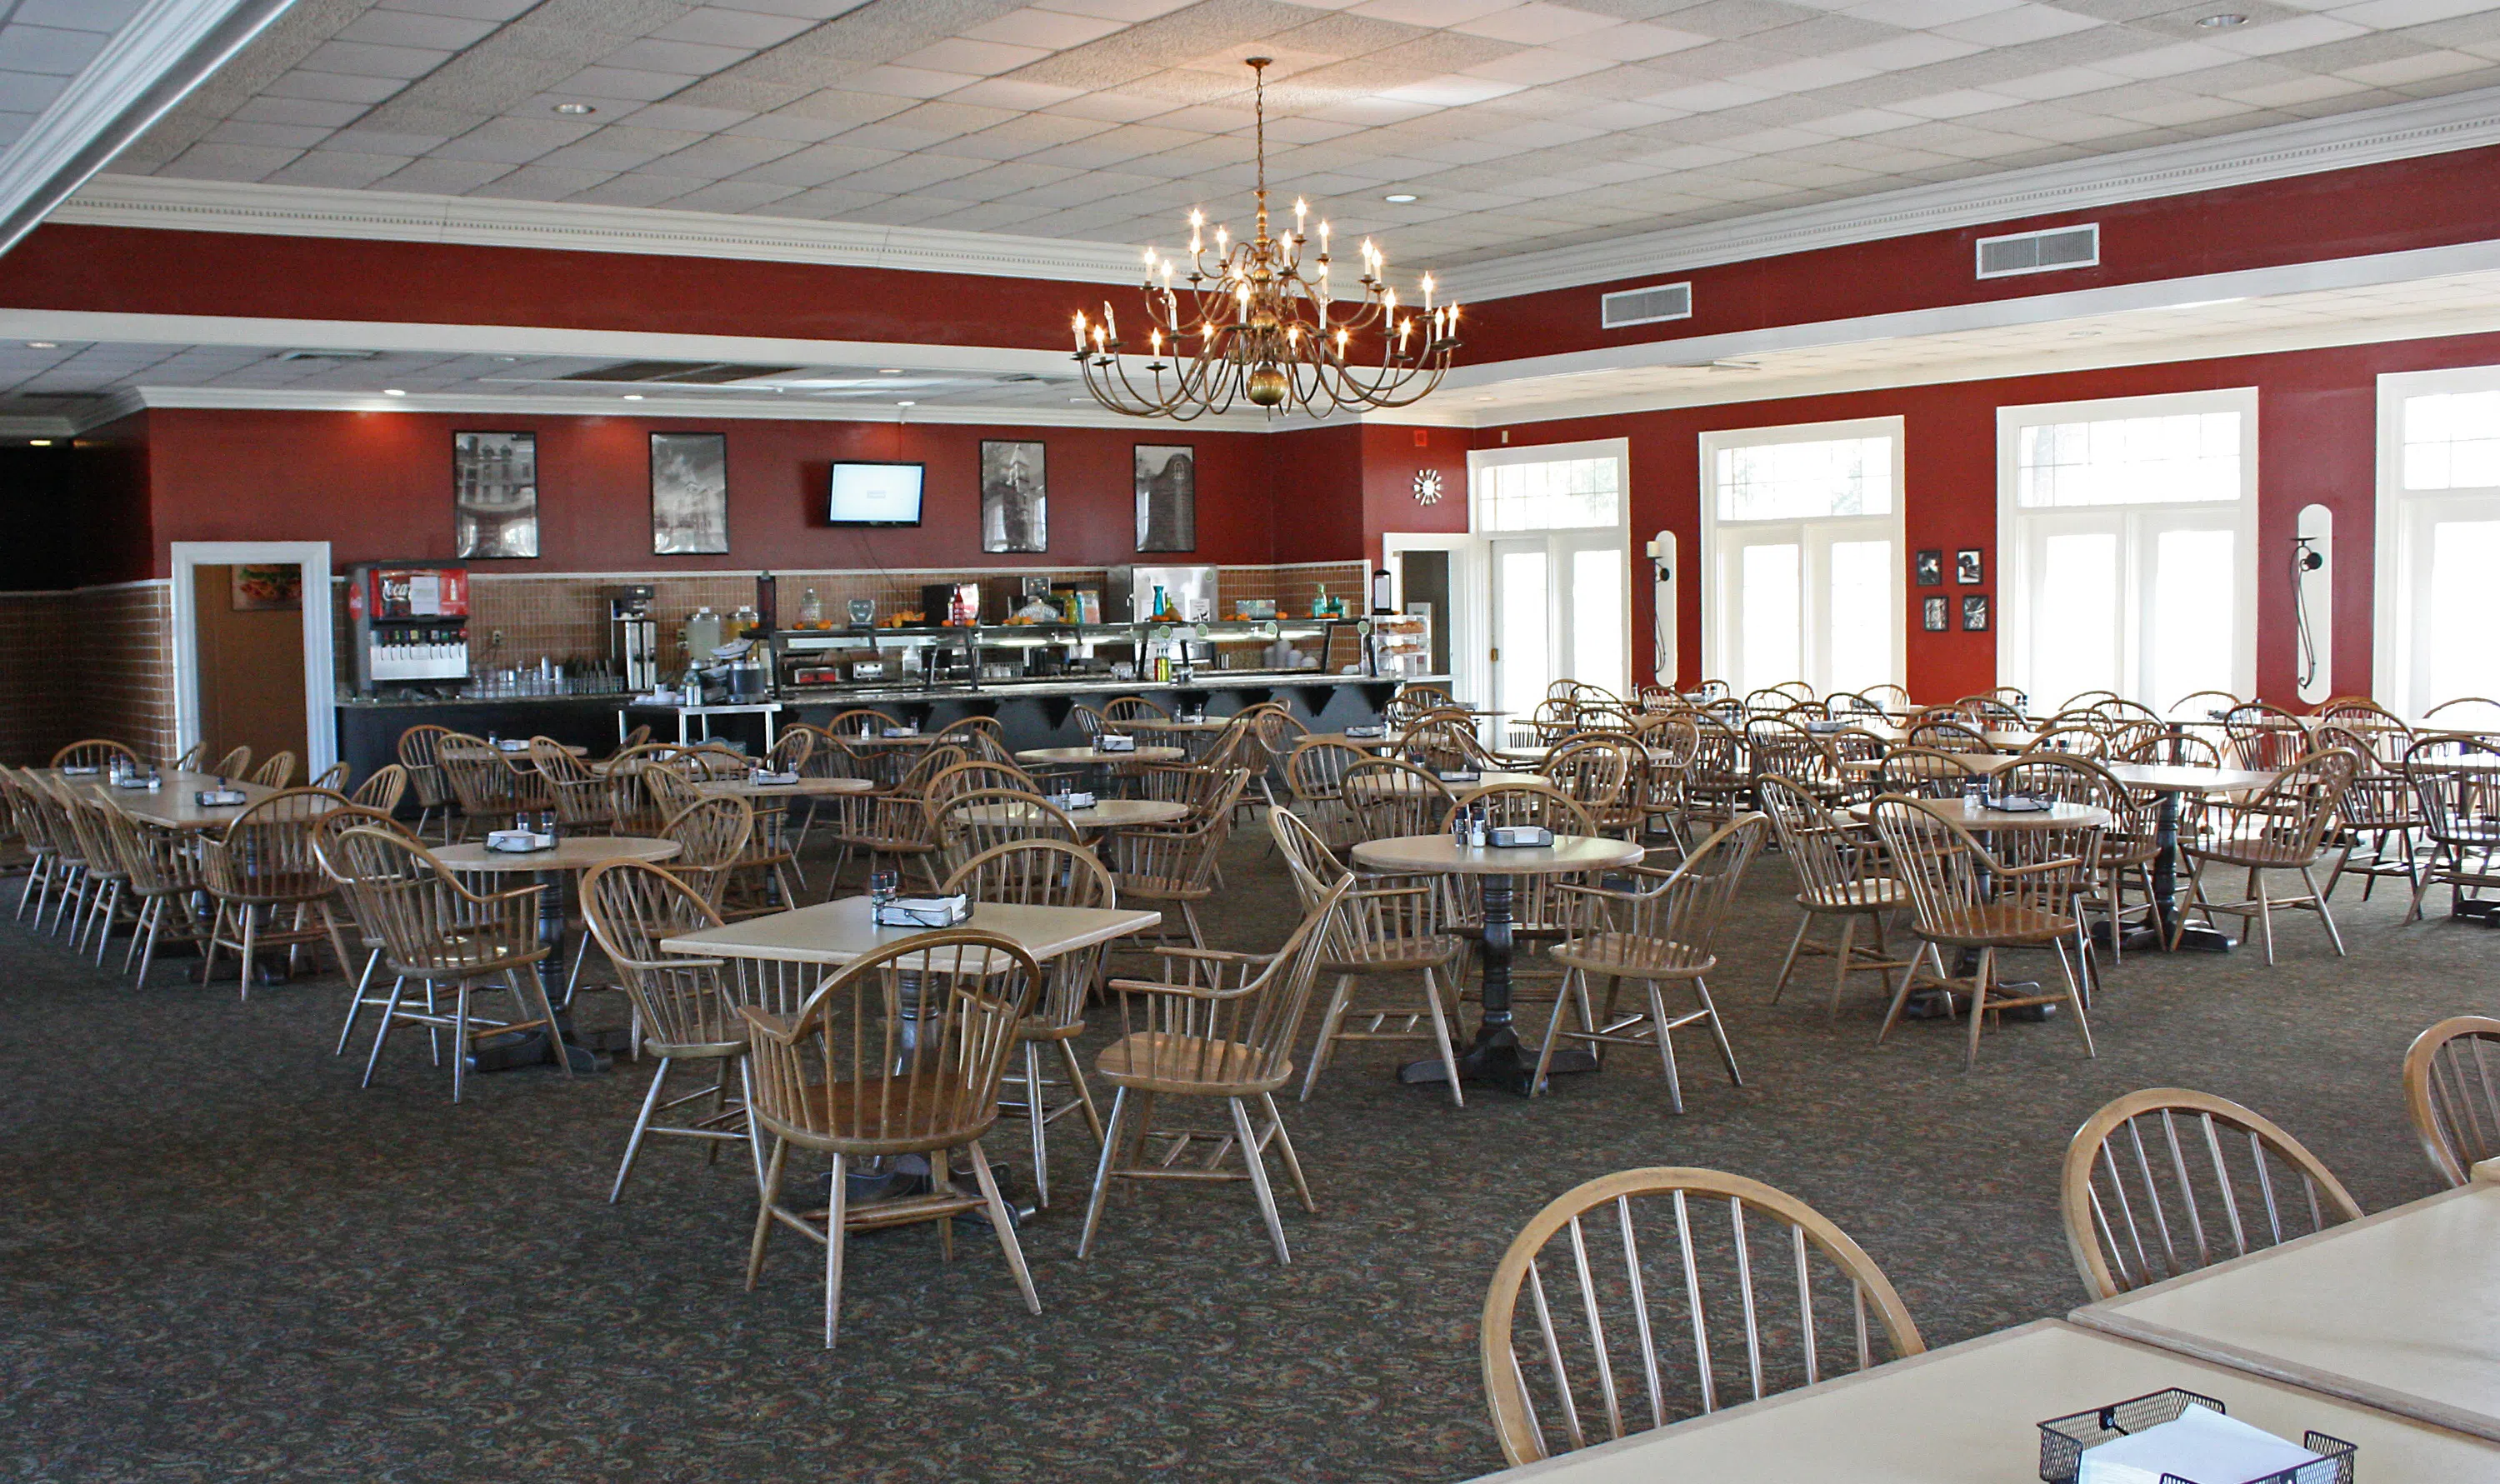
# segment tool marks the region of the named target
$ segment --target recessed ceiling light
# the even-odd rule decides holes
[[[895,405],[899,408],[909,408],[915,406],[916,402],[908,400],[898,401]]]
[[[391,397],[404,397],[408,394],[404,389],[394,388],[384,388],[383,395]]]
[[[552,111],[558,115],[586,115],[594,114],[596,110],[594,106],[576,102],[553,104]]]
[[[644,400],[643,394],[624,394],[622,400],[635,401]]]
[[[904,374],[902,368],[882,368],[879,374],[891,376]]]
[[[58,343],[48,341],[30,341],[25,344],[27,348],[44,349],[58,348]]]
[[[1473,399],[1479,402],[1490,402],[1495,400],[1494,396],[1489,395],[1480,395]]]
[[[49,439],[29,439],[29,446],[40,447],[48,447],[52,445],[54,440]]]
[[[2069,338],[2093,338],[2102,335],[2103,331],[2096,329],[2080,329],[2069,331]]]
[[[2220,13],[2200,17],[2195,23],[2199,27],[2213,29],[2230,28],[2245,24],[2248,18],[2245,15],[2233,13]]]
[[[1416,202],[1419,198],[1415,193],[1407,192],[1396,192],[1385,195],[1384,200],[1394,204],[1406,204]]]

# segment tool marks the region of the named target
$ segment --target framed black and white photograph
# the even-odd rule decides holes
[[[1195,550],[1195,459],[1192,445],[1135,445],[1134,469],[1136,517],[1136,549],[1140,552],[1182,552]]]
[[[1920,586],[1934,586],[1943,584],[1943,552],[1939,549],[1923,549],[1915,554],[1915,583]]]
[[[1046,552],[1047,529],[1045,445],[1038,442],[986,441],[981,442],[980,466],[982,546],[984,552]]]
[[[1927,632],[1947,632],[1951,629],[1949,600],[1942,596],[1931,596],[1923,600],[1924,630]]]
[[[727,553],[729,549],[725,434],[674,432],[649,435],[652,553],[656,555]]]
[[[499,558],[536,558],[540,555],[535,434],[530,432],[454,432],[454,508],[456,555],[463,559]]]
[[[1989,598],[1986,594],[1964,595],[1961,601],[1961,628],[1968,632],[1983,632],[1989,630]]]
[[[1980,585],[1985,583],[1984,555],[1980,548],[1963,548],[1956,551],[1956,582],[1959,585]]]

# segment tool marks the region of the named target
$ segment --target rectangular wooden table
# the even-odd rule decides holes
[[[2371,1484],[2500,1479],[2500,1448],[2476,1438],[2052,1320],[2042,1321],[1487,1477],[1545,1484],[2013,1484],[2038,1478],[2038,1422],[2179,1385],[2223,1402],[2229,1415],[2296,1442],[2311,1428],[2357,1445],[2357,1476]]]
[[[2074,1312],[2078,1323],[2500,1442],[2500,1186],[2478,1182],[2184,1275]]]
[[[184,831],[220,831],[249,807],[273,795],[278,790],[233,778],[224,779],[224,786],[244,793],[247,802],[243,805],[204,807],[195,802],[198,792],[217,786],[219,779],[210,774],[161,771],[162,786],[156,791],[114,787],[100,775],[53,774],[65,781],[89,787],[96,796],[112,800],[130,814],[155,825]]]
[[[688,955],[799,965],[839,966],[933,931],[925,928],[880,928],[872,923],[870,899],[863,895],[747,920],[663,940],[664,950]],[[1087,908],[977,903],[963,929],[995,933],[1017,943],[1039,961],[1160,926],[1161,913],[1128,908]]]

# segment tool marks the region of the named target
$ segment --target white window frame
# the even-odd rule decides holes
[[[2258,390],[2252,386],[1997,408],[1997,511],[1994,581],[1986,587],[1995,618],[1998,683],[2032,691],[2026,668],[2030,645],[2028,547],[2021,526],[2026,514],[2050,520],[2078,515],[2121,516],[2122,585],[2121,688],[2140,680],[2146,596],[2136,547],[2126,533],[2136,521],[2186,511],[2220,509],[2225,502],[2209,502],[2043,508],[2026,512],[2018,505],[2020,440],[2023,428],[2047,424],[2231,412],[2240,414],[2240,494],[2229,506],[2233,514],[2235,605],[2231,689],[2240,696],[2253,696],[2255,690],[2258,513]],[[2158,711],[2181,698],[2144,696],[2139,699]],[[2035,705],[2054,706],[2067,698],[2034,695]]]
[[[1890,575],[1890,672],[1884,681],[1897,686],[1905,683],[1907,620],[1905,445],[1906,418],[1895,416],[1705,431],[1699,437],[1700,561],[1696,569],[1702,581],[1704,676],[1727,678],[1736,669],[1735,599],[1722,574],[1726,547],[1737,532],[1792,529],[1800,532],[1800,590],[1808,607],[1800,613],[1800,661],[1809,681],[1827,675],[1828,655],[1823,653],[1829,616],[1820,611],[1828,592],[1828,573],[1808,560],[1812,532],[1856,528],[1870,538],[1880,529],[1893,549]],[[1889,514],[1722,522],[1716,478],[1716,453],[1728,448],[1876,438],[1891,440],[1891,509]]]
[[[1485,578],[1469,595],[1470,606],[1482,604],[1473,616],[1472,633],[1491,634],[1491,542],[1501,540],[1592,536],[1608,532],[1606,526],[1560,527],[1547,530],[1489,530],[1483,517],[1484,471],[1500,466],[1605,458],[1615,461],[1618,495],[1617,522],[1612,529],[1624,554],[1626,602],[1624,606],[1622,646],[1625,662],[1624,673],[1612,677],[1577,676],[1608,687],[1628,698],[1636,652],[1631,632],[1629,592],[1634,579],[1630,515],[1632,500],[1628,438],[1619,438],[1561,444],[1522,445],[1468,451],[1469,529],[1475,542],[1471,567]],[[1549,634],[1566,634],[1566,615],[1561,611],[1562,583],[1549,581]],[[1490,695],[1490,660],[1484,663],[1485,694]],[[1467,663],[1471,672],[1478,661],[1471,655]]]
[[[2405,401],[2416,396],[2500,390],[2500,365],[2407,373],[2388,373],[2378,376],[2378,445],[2374,557],[2373,695],[2402,716],[2418,719],[2420,708],[2450,699],[2413,696],[2412,655],[2415,601],[2406,574],[2413,565],[2409,530],[2412,515],[2434,506],[2468,511],[2479,506],[2500,517],[2500,496],[2484,490],[2406,492],[2403,480],[2403,410]]]

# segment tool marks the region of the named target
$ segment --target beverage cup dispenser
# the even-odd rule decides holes
[[[657,621],[651,613],[655,590],[648,583],[606,588],[601,591],[607,606],[609,660],[613,672],[628,690],[638,694],[648,694],[659,684],[661,660]]]

